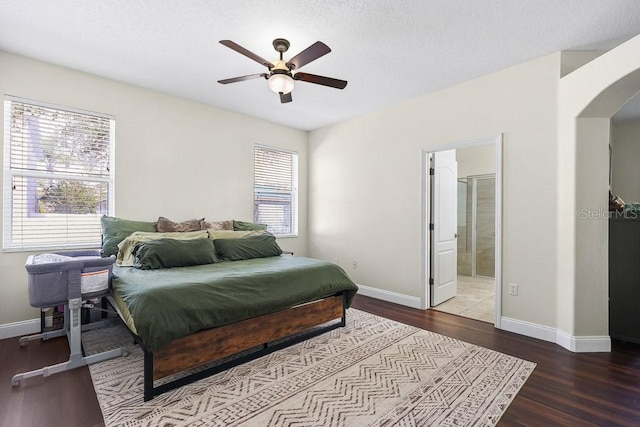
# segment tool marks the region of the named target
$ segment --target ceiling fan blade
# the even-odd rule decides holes
[[[292,58],[287,62],[287,66],[291,69],[299,69],[303,66],[331,52],[331,49],[325,44],[319,41],[318,41],[297,55]]]
[[[306,73],[299,72],[294,75],[294,79],[317,84],[321,85],[335,88],[340,89],[344,89],[347,85],[347,81]]]
[[[285,94],[280,93],[280,99],[281,103],[287,103],[292,102],[292,96],[290,91],[289,93]]]
[[[273,67],[273,64],[269,61],[257,55],[243,47],[232,41],[228,40],[220,40],[219,42],[225,46],[230,48],[243,55],[265,66],[270,69]]]
[[[266,73],[257,73],[259,74],[255,74],[243,76],[232,78],[220,80],[219,79],[218,83],[225,84],[233,83],[252,79],[261,77],[265,77],[269,75]]]

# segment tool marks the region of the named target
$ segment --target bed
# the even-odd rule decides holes
[[[254,253],[256,240],[276,240],[269,233],[259,233],[261,237],[215,240],[216,256],[214,261],[198,264],[193,261],[168,262],[171,268],[163,268],[168,257],[192,257],[193,251],[184,248],[209,244],[202,238],[179,241],[172,238],[153,239],[142,244],[130,245],[137,253],[134,258],[138,265],[128,266],[126,256],[118,255],[120,262],[113,269],[113,290],[110,301],[144,352],[144,401],[149,400],[159,394],[344,325],[346,312],[356,294],[358,288],[340,267],[332,263],[310,258],[283,254],[279,247],[273,253],[273,244],[260,243],[258,253]],[[147,246],[152,257],[140,255]],[[145,260],[155,265],[145,268]],[[143,242],[149,236],[140,232]],[[126,239],[118,246],[127,247]],[[219,248],[226,248],[222,256]],[[164,250],[164,256],[156,256]]]

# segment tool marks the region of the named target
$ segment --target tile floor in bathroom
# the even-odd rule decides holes
[[[457,296],[446,301],[433,308],[433,309],[491,323],[495,322],[495,280],[492,278],[476,277],[458,275],[458,292]]]

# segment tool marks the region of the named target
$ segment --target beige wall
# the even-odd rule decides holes
[[[306,255],[307,241],[307,133],[227,111],[25,58],[0,51],[0,93],[116,115],[116,178],[115,203],[117,216],[142,220],[155,220],[160,215],[178,221],[203,216],[211,220],[239,219],[252,220],[253,170],[253,148],[256,143],[294,150],[299,153],[300,183],[300,208],[299,238],[278,240],[283,249]],[[38,311],[28,305],[26,276],[24,265],[28,253],[0,253],[0,325],[38,317]]]
[[[613,149],[612,152],[612,191],[617,194],[627,203],[640,203],[640,119],[612,122],[611,140]]]
[[[311,256],[339,262],[358,284],[420,298],[422,282],[422,152],[457,142],[504,134],[503,235],[503,283],[519,283],[519,296],[515,297],[503,293],[503,315],[542,325],[556,326],[555,284],[557,263],[556,246],[556,130],[557,90],[560,73],[560,54],[555,54],[486,76],[370,114],[310,133],[310,157],[309,198],[310,208],[309,251]],[[358,269],[352,269],[352,260],[358,261]]]

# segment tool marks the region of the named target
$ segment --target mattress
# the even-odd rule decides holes
[[[201,330],[229,324],[291,307],[342,292],[346,293],[347,308],[351,304],[358,288],[340,267],[332,263],[305,257],[284,255],[280,256],[237,261],[227,261],[204,265],[151,270],[141,270],[129,267],[114,266],[113,292],[114,298],[128,326],[142,341],[146,349],[152,352],[178,338],[190,335]]]

